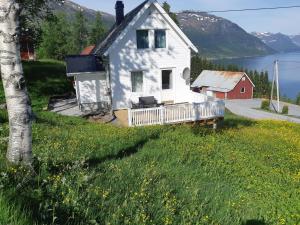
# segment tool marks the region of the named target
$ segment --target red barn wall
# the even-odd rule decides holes
[[[215,97],[221,99],[225,99],[225,93],[223,92],[215,92]]]
[[[254,88],[251,82],[248,78],[249,77],[245,76],[245,80],[241,79],[239,82],[233,90],[227,93],[223,92],[214,92],[216,98],[223,99],[252,99],[253,97],[253,88]],[[245,88],[245,93],[241,93],[241,89],[244,88]]]
[[[233,90],[227,93],[227,99],[249,99],[253,98],[253,86],[251,82],[248,78],[249,77],[245,76],[246,80],[245,78],[244,82],[242,78],[240,81]],[[245,88],[245,93],[241,93],[241,89],[244,88]]]

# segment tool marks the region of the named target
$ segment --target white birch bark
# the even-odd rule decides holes
[[[24,163],[25,164],[30,164],[32,159],[32,139],[31,118],[32,112],[29,98],[25,83],[21,61],[19,38],[19,23],[20,5],[14,0],[0,0],[0,55],[1,75],[6,99],[10,130],[7,154],[7,159],[14,164]]]

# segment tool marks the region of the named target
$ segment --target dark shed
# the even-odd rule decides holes
[[[71,77],[72,76],[77,73],[94,72],[104,72],[105,70],[105,68],[102,62],[94,55],[71,55],[66,57],[67,76]]]

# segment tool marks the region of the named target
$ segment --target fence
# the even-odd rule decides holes
[[[169,105],[154,108],[134,109],[129,109],[128,114],[129,126],[141,126],[163,124],[180,123],[184,122],[195,121],[224,117],[225,107],[225,103],[222,101],[207,101],[209,102],[197,103],[192,103]]]

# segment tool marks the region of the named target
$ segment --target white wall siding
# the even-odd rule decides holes
[[[98,72],[100,73],[82,73],[75,75],[76,89],[76,91],[77,99],[80,105],[84,105],[93,104],[97,103],[110,104],[110,100],[108,92],[108,88],[107,84],[106,73],[102,73]]]
[[[187,45],[168,23],[158,12],[154,7],[150,7],[144,14],[117,45],[109,50],[110,69],[113,105],[113,110],[122,109],[130,107],[130,101],[137,102],[139,97],[144,96],[154,96],[159,102],[166,101],[174,101],[174,103],[188,102],[187,96],[190,91],[190,87],[182,77],[182,74],[185,68],[190,68],[191,60],[191,50]],[[144,75],[143,89],[143,93],[132,93],[131,88],[131,71],[143,71]],[[149,29],[149,39],[150,49],[137,49],[136,44],[136,29]],[[167,49],[154,49],[154,29],[166,29]],[[170,68],[173,72],[173,79],[172,90],[164,91],[162,89],[161,70]]]

